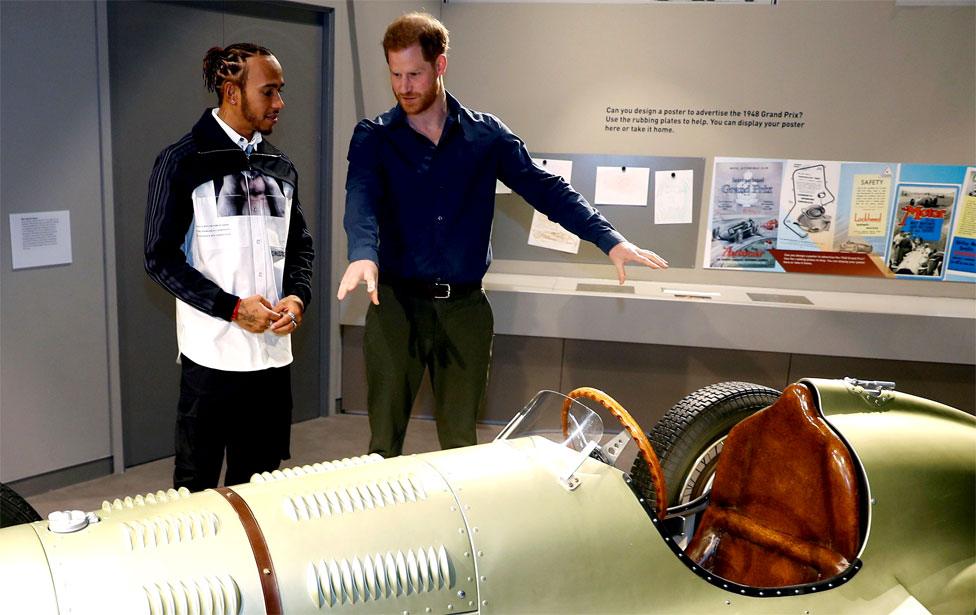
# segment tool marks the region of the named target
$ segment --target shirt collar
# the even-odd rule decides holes
[[[445,133],[454,124],[460,124],[460,117],[461,105],[457,99],[452,96],[449,92],[445,92],[447,100],[447,108],[448,112],[444,128]]]
[[[263,136],[259,131],[255,131],[250,142],[238,133],[218,116],[218,108],[214,108],[210,111],[218,124],[232,141],[242,150],[246,150],[248,145],[253,145],[255,150],[258,144],[262,142]]]

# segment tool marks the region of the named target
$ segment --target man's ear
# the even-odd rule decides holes
[[[235,105],[239,104],[240,98],[240,89],[237,84],[227,81],[222,85],[223,91],[223,100],[232,105]]]
[[[435,60],[434,66],[435,66],[436,75],[439,77],[445,75],[448,62],[446,54],[440,54]]]

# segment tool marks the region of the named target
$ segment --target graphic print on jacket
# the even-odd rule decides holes
[[[285,196],[275,179],[253,170],[246,170],[233,174],[229,174],[223,177],[217,195],[218,216],[262,215],[276,217],[284,217],[285,207]]]
[[[261,295],[274,304],[281,298],[286,250],[294,187],[286,182],[251,168],[205,181],[192,191],[193,219],[184,248],[189,264],[229,293],[242,297]],[[269,332],[258,336],[245,332],[233,323],[211,317],[182,302],[177,301],[177,332],[182,348],[194,349],[194,362],[229,370],[253,369],[252,365],[281,366],[291,362],[291,345],[289,336],[279,337]]]

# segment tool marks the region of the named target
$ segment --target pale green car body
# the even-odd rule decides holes
[[[258,566],[237,512],[214,490],[191,495],[171,491],[107,504],[97,514],[100,520],[72,533],[52,533],[45,521],[0,530],[0,598],[4,613],[267,613],[261,576],[275,579],[284,613],[884,613],[895,612],[972,613],[976,604],[974,505],[976,501],[976,418],[940,404],[892,391],[875,398],[842,381],[806,380],[831,425],[848,443],[865,477],[866,530],[854,575],[835,586],[750,596],[705,581],[672,548],[620,470],[589,457],[575,474],[580,483],[570,490],[556,478],[577,453],[538,436],[497,441],[479,446],[382,460],[372,456],[276,472],[232,488],[257,520],[273,562],[272,571]]]

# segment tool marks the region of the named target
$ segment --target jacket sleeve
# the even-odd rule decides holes
[[[224,291],[211,280],[189,265],[183,247],[193,216],[190,188],[180,181],[178,151],[173,148],[169,148],[161,153],[157,159],[150,177],[146,214],[144,248],[145,266],[148,276],[180,300],[209,315],[227,320],[231,319],[238,297]]]
[[[292,204],[288,234],[283,282],[282,296],[296,295],[302,302],[306,311],[311,303],[311,280],[313,271],[312,266],[314,255],[313,239],[307,225],[298,197],[297,187]]]
[[[605,253],[625,239],[598,210],[593,207],[569,184],[560,177],[547,172],[534,163],[520,138],[499,122],[501,133],[496,142],[499,163],[498,176],[506,185],[521,196],[534,208],[575,235],[594,244]]]

